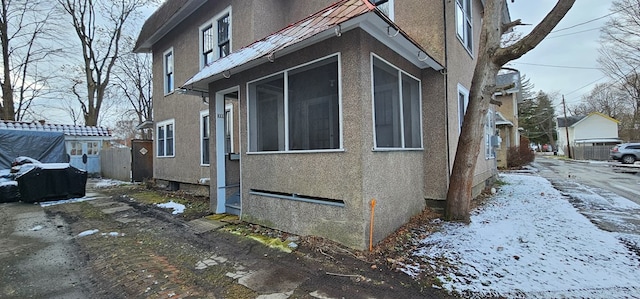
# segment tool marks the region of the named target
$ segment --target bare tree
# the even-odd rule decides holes
[[[469,98],[469,105],[464,118],[448,189],[445,216],[448,220],[468,221],[470,213],[470,204],[472,196],[473,177],[482,140],[476,137],[483,135],[487,112],[489,108],[490,100],[496,89],[496,77],[500,69],[508,62],[520,57],[537,46],[559,22],[573,5],[576,0],[565,0],[559,1],[543,20],[528,34],[516,42],[502,47],[501,42],[503,34],[512,28],[522,24],[519,19],[506,24],[502,22],[503,10],[506,6],[504,0],[486,0],[484,8],[477,61],[472,79]]]
[[[117,85],[118,89],[126,99],[137,116],[138,124],[148,120],[152,120],[152,70],[151,68],[152,58],[150,54],[138,54],[130,52],[122,56],[116,66],[117,70],[114,74],[114,83]],[[131,46],[133,49],[133,39],[127,39]]]
[[[593,112],[599,112],[619,120],[623,115],[627,113],[631,107],[626,93],[621,90],[617,84],[603,83],[595,85],[588,95],[583,96],[581,103],[568,107],[569,112],[573,115],[586,115]]]
[[[97,125],[100,113],[116,62],[123,51],[123,47],[121,43],[123,32],[129,21],[136,19],[138,10],[148,4],[151,0],[58,0],[58,2],[71,19],[72,24],[81,46],[82,55],[83,79],[86,89],[85,93],[80,91],[75,81],[73,90],[80,104],[86,125]]]
[[[2,90],[2,101],[0,105],[0,118],[8,120],[22,120],[29,112],[34,100],[48,92],[47,86],[49,81],[53,76],[53,71],[47,67],[49,59],[61,51],[52,41],[58,31],[53,25],[59,21],[56,11],[48,1],[30,0],[2,0],[0,4],[0,44],[2,48],[2,68],[3,74],[0,83]]]
[[[612,17],[603,28],[601,32],[601,43],[600,56],[598,60],[606,74],[614,80],[615,84],[625,92],[630,100],[631,115],[625,117],[629,129],[640,129],[640,0],[617,0],[613,1],[611,10],[616,12],[615,17]]]

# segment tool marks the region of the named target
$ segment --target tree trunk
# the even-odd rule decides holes
[[[502,11],[505,6],[504,0],[486,0],[480,36],[480,43],[469,95],[469,104],[464,119],[459,139],[449,185],[445,215],[446,220],[463,221],[468,222],[470,215],[470,202],[472,198],[473,179],[481,144],[483,139],[477,136],[484,136],[484,128],[490,100],[494,93],[497,73],[504,64],[520,57],[535,47],[542,41],[564,16],[576,0],[560,0],[549,14],[525,37],[512,45],[505,48],[500,47],[501,37],[504,32],[511,28],[520,24],[520,19],[505,25],[501,19]]]
[[[8,15],[8,4],[3,0],[2,3],[2,20],[0,23],[0,42],[2,47],[3,65],[3,79],[1,83],[2,93],[2,107],[0,107],[1,113],[0,118],[6,120],[15,120],[15,113],[13,91],[11,72],[11,67],[9,53],[9,40],[7,19]]]

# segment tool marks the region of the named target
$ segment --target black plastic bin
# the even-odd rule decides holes
[[[0,177],[0,203],[16,202],[20,200],[20,195],[17,183],[15,181],[5,180]]]
[[[27,170],[21,171],[16,180],[19,188],[21,201],[26,202],[38,202],[80,197],[84,197],[87,178],[87,172],[76,168],[65,163],[59,163],[55,164],[32,164],[27,166]]]

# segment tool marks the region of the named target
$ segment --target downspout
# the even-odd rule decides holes
[[[449,131],[449,116],[448,109],[449,105],[448,90],[448,72],[445,70],[448,70],[448,54],[447,47],[448,49],[447,30],[447,21],[446,6],[447,0],[442,0],[443,10],[443,21],[444,43],[444,69],[445,71],[443,75],[444,77],[445,103],[445,110],[446,108],[445,119],[446,123],[445,130],[447,145],[447,186],[449,185],[451,170],[450,140]]]

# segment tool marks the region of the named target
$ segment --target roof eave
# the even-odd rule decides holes
[[[207,0],[190,0],[167,20],[164,24],[160,27],[151,35],[147,38],[142,40],[137,40],[133,50],[133,52],[138,53],[148,53],[152,51],[152,46],[163,37],[179,24],[183,21],[194,12],[201,6],[207,2]],[[152,15],[150,18],[154,17]]]

